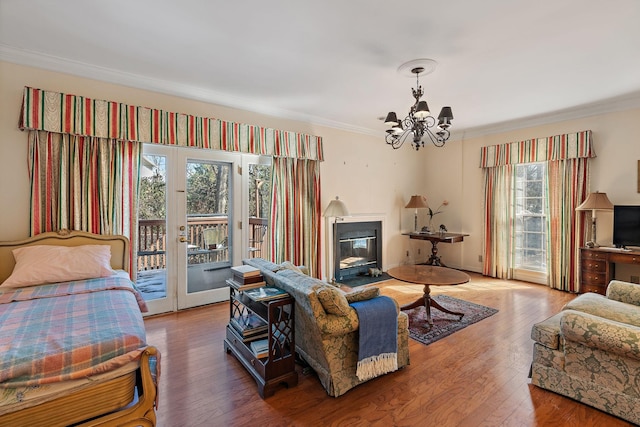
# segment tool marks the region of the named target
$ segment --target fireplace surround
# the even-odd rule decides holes
[[[370,268],[382,269],[382,221],[362,221],[360,222],[338,222],[334,224],[336,239],[334,243],[334,276],[337,281],[344,280],[360,275],[368,274]]]

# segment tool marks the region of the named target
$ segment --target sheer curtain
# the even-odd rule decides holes
[[[514,165],[505,165],[497,167],[484,169],[485,203],[484,254],[483,275],[505,279],[512,279],[512,267],[514,222],[514,194],[512,190],[514,185]]]
[[[596,156],[592,145],[591,130],[486,147],[481,148],[481,166],[484,170],[485,199],[484,236],[485,255],[483,269],[485,275],[501,278],[511,278],[513,269],[514,197],[514,165],[532,162],[546,162],[547,202],[547,279],[549,287],[574,292],[578,290],[578,259],[577,248],[584,244],[585,222],[574,210],[588,195],[588,159]]]
[[[272,188],[270,253],[273,262],[290,261],[297,265],[304,265],[308,267],[311,276],[318,277],[320,262],[320,225],[321,217],[320,194],[320,167],[318,161],[280,157],[273,158]]]

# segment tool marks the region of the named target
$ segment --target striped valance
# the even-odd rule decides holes
[[[587,130],[579,132],[509,143],[485,147],[481,147],[481,158],[480,167],[485,168],[514,164],[578,158],[585,158],[596,157],[592,144],[591,131]]]
[[[214,119],[107,101],[25,87],[19,126],[21,130],[42,130],[52,132],[149,143],[239,152],[280,157],[289,157],[323,161],[322,138],[315,136]]]

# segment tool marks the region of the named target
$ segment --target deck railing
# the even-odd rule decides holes
[[[250,231],[249,246],[249,258],[259,258],[267,256],[267,219],[265,218],[250,217],[249,220]]]
[[[138,248],[137,257],[138,271],[166,269],[166,220],[138,220]],[[187,228],[185,237],[192,253],[187,260],[191,264],[208,262],[209,258],[198,252],[198,250],[206,251],[210,249],[205,241],[204,230],[212,228],[221,228],[220,236],[222,236],[221,243],[224,247],[228,247],[228,216],[193,216],[187,218]],[[266,218],[249,218],[250,229],[249,254],[251,258],[260,257],[266,254],[267,248],[266,234],[267,222]]]
[[[165,254],[166,248],[166,220],[138,220],[138,248],[137,257],[138,271],[152,270],[157,269],[164,269],[166,264]]]

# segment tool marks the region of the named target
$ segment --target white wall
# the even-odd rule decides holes
[[[605,191],[614,204],[640,204],[640,195],[637,191],[637,162],[640,157],[640,110],[635,109],[486,136],[447,142],[444,148],[429,146],[416,152],[409,147],[393,150],[383,142],[383,127],[379,138],[281,119],[186,99],[13,64],[0,61],[0,240],[11,240],[27,237],[29,233],[29,202],[26,135],[17,129],[23,87],[27,86],[191,114],[323,136],[325,160],[321,167],[323,208],[337,195],[345,202],[352,214],[372,214],[385,216],[385,269],[404,262],[425,259],[430,249],[429,242],[411,241],[400,233],[413,229],[413,211],[403,208],[412,194],[423,194],[434,208],[444,199],[451,202],[436,219],[437,224],[444,223],[449,230],[469,233],[463,243],[439,245],[440,252],[449,266],[475,271],[481,271],[483,202],[482,174],[479,165],[480,147],[589,129],[593,131],[597,157],[591,163],[591,190]],[[611,213],[600,213],[598,219],[598,240],[601,245],[611,244],[612,228]],[[424,210],[419,213],[419,225],[425,225],[427,221]],[[625,267],[618,269],[618,275],[627,273]]]

